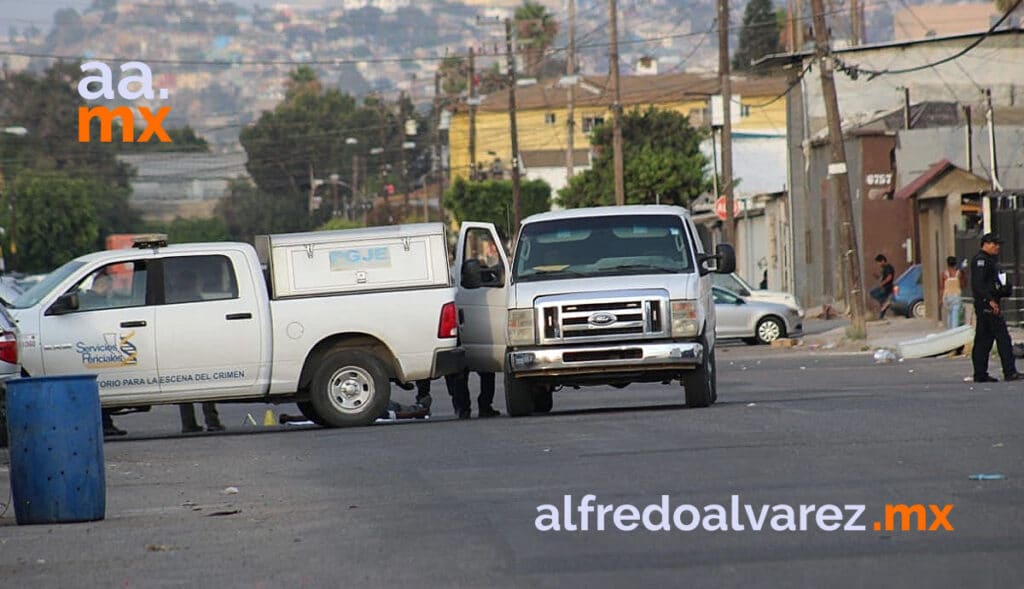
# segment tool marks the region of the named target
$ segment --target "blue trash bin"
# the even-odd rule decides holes
[[[11,486],[17,524],[48,524],[99,520],[105,518],[105,475],[101,410],[96,375],[69,375],[63,376],[13,379],[7,382],[7,413],[9,440]]]

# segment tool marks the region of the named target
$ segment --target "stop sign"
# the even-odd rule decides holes
[[[715,202],[714,207],[714,212],[721,220],[727,220],[726,197],[721,195]],[[734,198],[733,203],[733,218],[739,216],[741,209],[739,200]]]

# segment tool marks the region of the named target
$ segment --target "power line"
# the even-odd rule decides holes
[[[975,40],[959,51],[949,56],[933,62],[907,68],[876,70],[853,65],[848,65],[838,57],[832,56],[837,68],[849,75],[854,76],[861,74],[867,75],[869,80],[882,75],[903,74],[927,69],[953,61],[965,55],[983,42],[1005,22],[1012,12],[1016,10],[1024,0],[1017,0],[993,25]]]

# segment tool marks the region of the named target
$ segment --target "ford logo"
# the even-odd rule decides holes
[[[590,315],[587,322],[595,326],[608,326],[616,322],[617,318],[615,314],[607,312],[598,312]]]

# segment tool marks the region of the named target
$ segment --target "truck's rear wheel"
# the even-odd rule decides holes
[[[536,387],[533,398],[534,404],[534,412],[541,413],[549,413],[553,407],[553,397],[552,388],[548,386]]]
[[[389,402],[390,392],[389,379],[379,360],[367,351],[352,349],[339,349],[327,353],[320,362],[312,382],[310,400],[313,409],[327,427],[345,427],[371,424],[381,415]]]
[[[310,401],[298,401],[296,404],[302,415],[314,423],[321,426],[326,426],[327,424],[318,414]]]
[[[686,404],[692,408],[709,407],[717,398],[717,373],[714,350],[708,348],[706,341],[702,339],[704,350],[702,363],[698,368],[683,376],[683,385],[685,389]]]
[[[506,406],[509,416],[514,417],[519,417],[529,415],[534,411],[534,387],[520,379],[516,378],[507,372],[504,372],[504,383]]]

